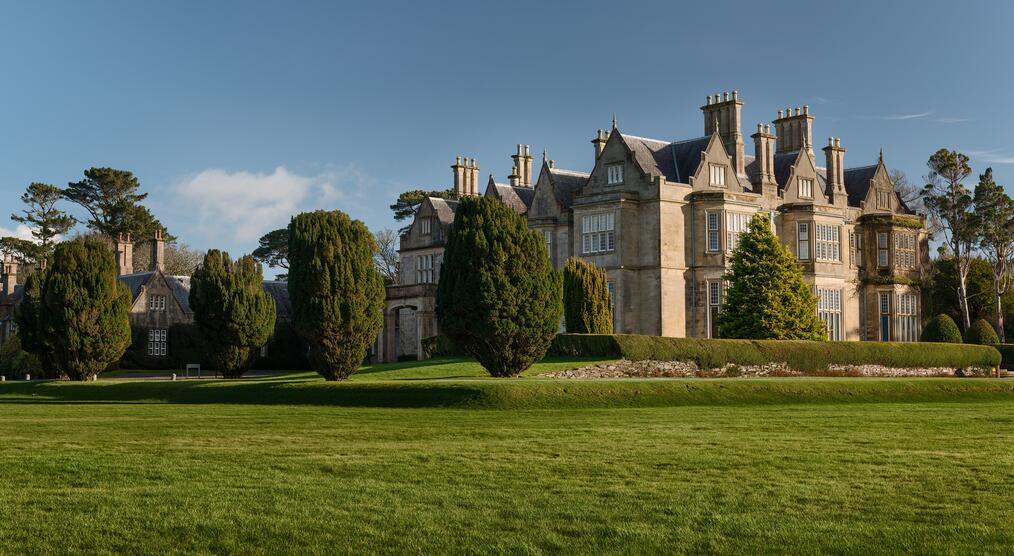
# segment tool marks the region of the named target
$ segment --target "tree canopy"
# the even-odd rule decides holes
[[[52,185],[41,183],[31,183],[21,197],[21,201],[26,205],[21,214],[13,213],[10,218],[14,221],[26,225],[31,229],[31,233],[37,242],[35,259],[51,257],[56,241],[76,224],[76,219],[55,206],[63,197],[63,191]]]
[[[460,349],[475,357],[493,377],[515,376],[543,358],[559,327],[563,311],[561,275],[552,268],[542,236],[528,228],[524,219],[500,200],[482,197],[466,197],[461,200],[449,232],[437,289],[437,311],[440,328]]]
[[[86,225],[93,231],[114,238],[120,234],[130,234],[137,242],[142,243],[153,236],[156,229],[160,229],[164,232],[165,228],[142,203],[149,194],[140,192],[140,182],[131,171],[94,167],[84,171],[85,179],[70,183],[63,193],[66,198],[82,207],[89,215]]]
[[[390,205],[390,209],[393,211],[395,220],[400,222],[413,217],[418,207],[426,197],[451,198],[455,195],[452,190],[417,190],[419,189],[401,193],[394,204]]]
[[[817,316],[817,300],[804,281],[800,267],[792,253],[782,246],[771,231],[768,216],[757,214],[751,220],[748,231],[741,235],[738,244],[731,257],[731,270],[725,277],[728,283],[725,300],[718,318],[720,336],[724,338],[822,340],[827,340],[827,329]]]
[[[289,266],[288,252],[289,236],[289,229],[287,227],[274,230],[267,233],[260,237],[258,241],[258,246],[252,253],[253,258],[259,262],[266,265],[271,268],[280,268],[288,270]],[[277,277],[281,280],[285,280],[288,274],[280,273]]]

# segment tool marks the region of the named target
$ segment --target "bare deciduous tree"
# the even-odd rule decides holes
[[[399,242],[398,234],[394,230],[388,229],[384,229],[375,233],[375,238],[378,248],[378,250],[374,257],[375,264],[378,270],[383,275],[386,286],[399,283],[400,273],[400,260],[398,252]]]

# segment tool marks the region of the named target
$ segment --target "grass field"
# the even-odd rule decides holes
[[[488,380],[473,362],[445,361],[366,368],[346,384],[327,384],[307,374],[238,381],[100,381],[96,383],[0,383],[0,553],[418,553],[816,553],[1010,553],[1014,532],[1014,381],[982,379],[766,379],[574,381],[529,378]],[[575,364],[550,360],[534,373]]]

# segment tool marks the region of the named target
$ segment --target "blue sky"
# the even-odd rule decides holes
[[[0,216],[19,208],[18,195],[33,180],[65,186],[92,165],[134,170],[151,196],[150,208],[183,241],[199,248],[220,247],[235,253],[251,251],[260,234],[285,224],[292,213],[313,208],[339,208],[374,228],[396,227],[387,207],[400,190],[449,186],[451,162],[458,153],[477,158],[483,174],[506,178],[514,144],[529,143],[538,154],[545,146],[561,168],[588,169],[592,163],[591,137],[616,113],[621,131],[665,140],[702,135],[701,105],[709,93],[737,89],[743,99],[745,135],[787,106],[810,104],[818,145],[830,135],[841,136],[848,167],[872,163],[883,146],[887,162],[920,182],[928,155],[943,145],[970,153],[976,175],[991,164],[999,182],[1014,188],[1014,109],[1011,105],[1014,2],[750,2],[738,7],[732,2],[518,2],[428,4],[417,2],[0,2],[0,208]],[[3,218],[0,233],[17,231],[13,223]]]

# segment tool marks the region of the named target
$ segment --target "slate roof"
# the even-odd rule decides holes
[[[670,148],[671,142],[623,134],[619,131],[615,131],[632,153],[634,158],[644,171],[652,174],[665,176],[667,180],[677,181],[677,167],[673,152]],[[697,156],[699,161],[700,154],[698,151]]]
[[[271,281],[263,281],[263,288],[274,298],[276,306],[276,314],[278,318],[290,319],[292,312],[292,308],[286,281],[280,281],[275,280]]]
[[[793,167],[799,155],[799,151],[791,151],[793,152],[776,153],[774,156],[774,161],[775,179],[780,189],[784,189],[786,186]]]
[[[701,160],[703,153],[706,149],[711,137],[700,137],[698,138],[676,142],[670,144],[670,157],[674,162],[674,172],[673,176],[666,176],[667,180],[688,184],[690,179],[696,172]]]
[[[554,189],[554,193],[557,200],[564,209],[568,209],[572,207],[574,197],[584,186],[588,181],[590,174],[582,172],[567,170],[556,168],[549,168],[550,176]]]
[[[493,182],[497,196],[519,214],[525,214],[531,206],[534,196],[534,187],[515,186]]]
[[[879,165],[875,164],[874,165],[844,169],[844,176],[845,186],[848,197],[848,205],[858,207],[866,198],[873,178]]]
[[[289,318],[291,314],[291,305],[286,282],[270,280],[263,282],[263,288],[275,299],[277,317],[282,318]],[[191,314],[192,310],[189,304],[189,298],[191,278],[187,276],[165,275],[166,282],[172,290],[175,298],[185,313]],[[130,288],[133,302],[137,299],[143,286],[148,283],[154,273],[150,271],[121,276],[117,278]]]
[[[434,208],[434,211],[439,221],[444,224],[449,224],[453,222],[456,211],[459,202],[455,200],[446,199],[435,197],[429,197],[429,199]]]

